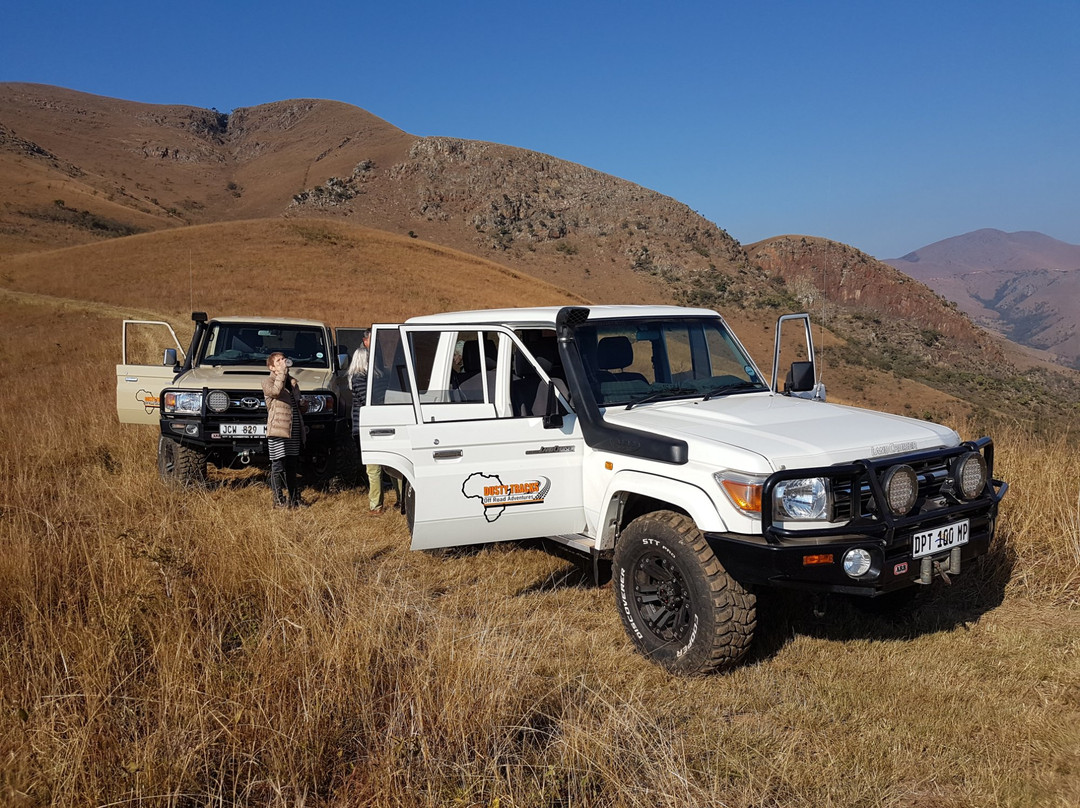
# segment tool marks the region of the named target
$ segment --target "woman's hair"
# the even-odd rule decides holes
[[[350,383],[358,376],[366,375],[368,371],[369,355],[369,349],[362,345],[354,351],[347,372],[347,376]]]
[[[269,369],[272,369],[273,365],[276,360],[276,358],[280,356],[284,357],[284,352],[277,351],[270,354],[267,358],[266,364]]]

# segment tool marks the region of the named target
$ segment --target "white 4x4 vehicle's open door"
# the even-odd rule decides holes
[[[415,495],[410,518],[414,550],[516,539],[578,533],[586,530],[581,472],[584,443],[574,414],[560,401],[561,419],[548,411],[550,376],[510,329],[491,325],[373,325],[367,401],[360,414],[360,438],[364,462],[394,467],[411,480]]]
[[[171,384],[179,369],[176,358],[185,356],[172,326],[162,321],[124,320],[122,335],[122,362],[116,366],[117,385],[116,390],[117,413],[120,423],[158,424],[160,409],[159,395],[163,389]],[[176,347],[175,352],[169,347],[164,348],[162,365],[129,364],[129,326],[144,326],[165,327]]]

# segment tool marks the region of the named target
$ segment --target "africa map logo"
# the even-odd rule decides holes
[[[521,505],[542,504],[551,487],[551,481],[545,477],[513,483],[504,483],[499,476],[477,472],[470,475],[462,484],[462,493],[467,498],[480,500],[486,522],[493,522],[499,518],[507,507]]]

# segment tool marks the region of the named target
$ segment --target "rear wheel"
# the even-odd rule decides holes
[[[160,477],[167,483],[184,487],[205,487],[208,482],[206,455],[202,452],[161,436],[159,440],[157,464]]]
[[[360,472],[360,453],[354,440],[350,438],[320,453],[309,458],[311,467],[315,474],[315,483],[319,488],[330,491],[338,491],[355,487],[359,484]]]
[[[756,598],[725,571],[693,521],[685,515],[666,510],[640,516],[627,526],[616,545],[612,570],[616,603],[628,635],[645,656],[673,672],[689,675],[704,674],[732,667],[742,659],[750,647],[756,625]]]

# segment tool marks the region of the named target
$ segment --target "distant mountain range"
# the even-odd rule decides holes
[[[978,324],[1000,333],[1014,342],[1050,352],[1062,364],[1080,369],[1080,246],[1066,243],[1037,232],[1027,231],[1008,233],[993,229],[983,229],[933,243],[896,259],[886,259],[886,263],[924,284],[952,302]]]

